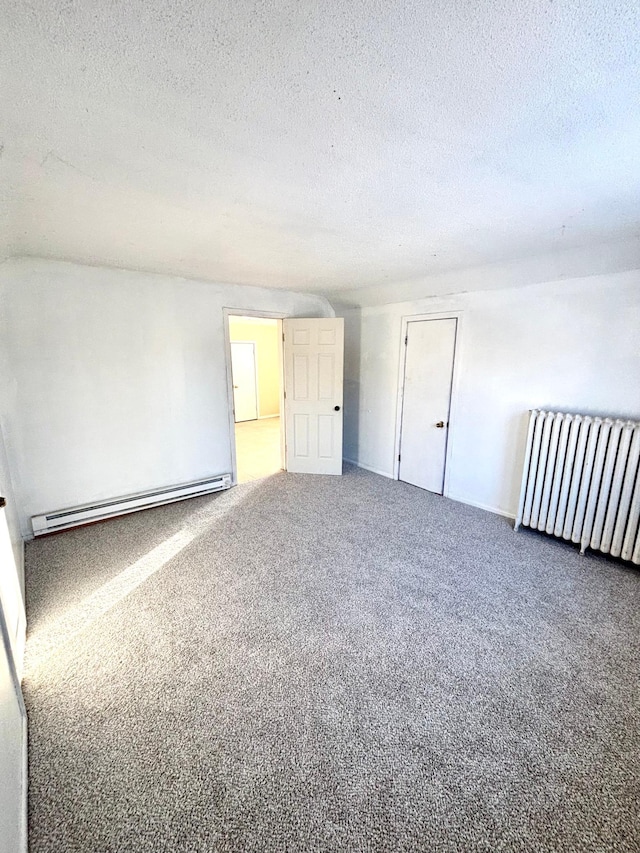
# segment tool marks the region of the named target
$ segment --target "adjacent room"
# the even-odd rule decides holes
[[[640,838],[640,7],[635,0],[320,2],[90,2],[0,0],[3,41],[0,156],[0,853],[354,851],[638,853]]]
[[[283,446],[281,421],[282,375],[282,323],[274,318],[255,316],[230,315],[228,320],[229,326],[231,377],[233,385],[233,403],[235,450],[238,483],[264,478],[283,469],[282,450]]]

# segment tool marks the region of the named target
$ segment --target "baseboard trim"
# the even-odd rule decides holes
[[[390,479],[394,479],[393,474],[364,464],[355,460],[349,459],[345,457],[343,461],[368,471]]]
[[[452,500],[487,511],[500,516],[507,518],[511,520],[515,520],[515,513],[511,513],[501,509],[478,502],[456,496],[452,494],[444,496]]]
[[[267,415],[259,415],[258,420],[274,418],[276,418],[280,417],[280,413],[275,413],[277,414]]]
[[[515,513],[511,513],[485,504],[456,496],[452,494],[448,494],[444,496],[451,500],[465,504],[507,518],[511,520],[515,520]],[[383,476],[390,479],[394,479],[393,474],[381,470],[364,464],[352,459],[349,459],[345,457],[343,461],[376,474]]]

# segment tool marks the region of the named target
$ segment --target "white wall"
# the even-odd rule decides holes
[[[475,291],[506,289],[540,283],[612,274],[640,269],[640,239],[635,235],[630,238],[605,242],[592,241],[579,247],[565,248],[559,245],[551,251],[482,266],[450,269],[444,272],[395,281],[392,285],[385,283],[341,291],[334,297],[344,307],[371,306],[402,302],[418,301],[426,297],[445,296]]]
[[[516,512],[529,407],[546,407],[570,411],[640,417],[640,270],[539,284],[519,288],[491,290],[341,311],[346,320],[345,415],[345,457],[392,477],[393,471],[402,316],[434,312],[459,311],[463,313],[457,366],[459,375],[450,434],[451,450],[447,495],[509,515]]]
[[[3,308],[5,374],[2,391],[3,423],[23,536],[30,534],[29,517],[38,513],[211,476],[231,470],[227,390],[223,330],[223,307],[281,312],[293,316],[333,316],[332,309],[323,297],[257,288],[214,284],[171,277],[23,258],[0,266],[0,303]]]

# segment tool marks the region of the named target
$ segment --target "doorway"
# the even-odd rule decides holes
[[[450,418],[458,322],[457,317],[434,318],[416,317],[405,320],[403,372],[401,386],[400,422],[396,476],[401,480],[440,495],[445,492],[446,468],[450,428]]]
[[[227,373],[232,476],[234,484],[263,478],[284,469],[293,473],[326,474],[342,474],[344,319],[335,317],[291,318],[284,315],[223,308]],[[233,345],[251,343],[254,349],[237,350],[238,365],[234,371]]]
[[[231,359],[231,375],[233,391],[233,412],[237,479],[239,483],[260,479],[278,472],[283,468],[281,430],[282,373],[281,352],[281,320],[273,317],[229,314],[227,318]]]

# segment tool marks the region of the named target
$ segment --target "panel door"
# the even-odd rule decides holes
[[[457,324],[457,319],[435,319],[408,322],[407,327],[400,449],[399,479],[438,494],[443,493],[451,395]]]
[[[285,417],[286,467],[289,472],[327,474],[342,474],[343,392],[343,360],[344,322],[342,318],[315,319],[295,319],[283,320],[284,342]]]
[[[26,715],[17,674],[14,665],[11,645],[2,607],[0,608],[0,850],[14,853],[26,853],[26,801],[27,785],[26,762]]]
[[[22,673],[26,628],[26,618],[24,604],[15,564],[10,535],[4,505],[4,498],[0,497],[0,603],[4,613],[15,666],[19,677]]]
[[[255,351],[255,344],[251,342],[231,342],[232,371],[234,399],[234,414],[235,422],[254,420],[258,417],[256,368]]]

